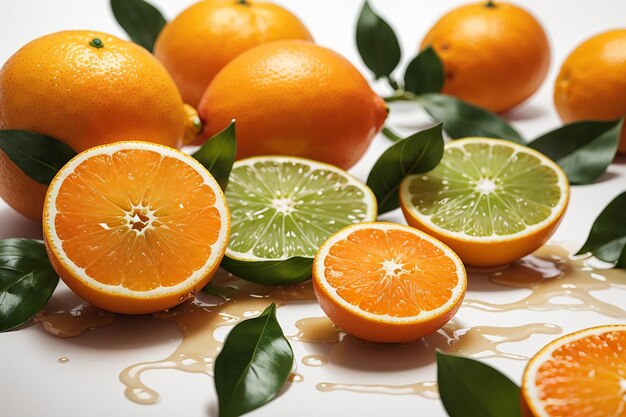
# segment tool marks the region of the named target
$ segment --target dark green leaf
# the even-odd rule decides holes
[[[589,184],[602,175],[613,160],[617,150],[623,121],[612,121],[608,122],[596,121],[583,121],[564,125],[552,131],[545,134],[528,144],[528,146],[541,152],[557,162],[564,170],[572,184]]]
[[[444,129],[449,136],[453,139],[469,137],[484,137],[505,139],[522,144],[526,143],[520,134],[503,119],[494,113],[482,108],[472,105],[452,96],[435,93],[429,93],[416,97],[417,102],[421,104],[429,115],[436,120],[444,123]]]
[[[408,175],[428,172],[437,166],[443,156],[444,142],[442,134],[442,123],[414,134],[407,138],[396,143],[384,152],[374,165],[368,176],[367,184],[372,190],[377,198],[379,214],[385,213],[399,207],[399,198],[398,194],[401,181]]]
[[[285,260],[269,261],[243,261],[224,256],[221,266],[226,270],[240,278],[253,282],[266,285],[290,285],[305,281],[311,278],[312,270],[313,258],[303,257],[293,257]]]
[[[161,12],[151,4],[143,0],[111,0],[111,6],[114,16],[118,23],[129,36],[131,40],[152,52],[154,44],[166,21]]]
[[[59,278],[49,262],[43,242],[34,240],[21,239],[0,240],[0,331],[5,331],[21,325],[29,320],[44,307],[57,286]]]
[[[226,190],[231,170],[235,159],[236,151],[236,139],[235,120],[233,120],[228,127],[207,140],[198,151],[191,155],[208,169],[224,191]]]
[[[236,417],[260,407],[273,399],[284,385],[290,373],[293,363],[293,352],[276,318],[275,312],[276,308],[275,304],[271,304],[259,317],[243,321],[236,325],[227,336],[222,349],[215,362],[215,385],[218,397],[219,407],[219,417]]]
[[[70,147],[54,138],[25,130],[0,130],[0,149],[5,152],[10,159],[27,175],[35,181],[48,186],[60,168],[77,154]]]
[[[595,220],[588,237],[585,243],[577,254],[591,253],[598,258],[607,262],[616,263],[616,267],[626,268],[626,190],[616,197],[609,203]]]
[[[408,65],[404,77],[404,89],[415,94],[434,93],[438,93],[442,90],[444,83],[444,68],[442,62],[433,48],[430,45],[417,55]]]
[[[458,356],[447,355],[439,351],[437,351],[437,362],[438,385],[442,403],[450,417],[517,417],[521,416],[520,407],[520,391],[518,386],[507,377],[488,365],[471,359]]]
[[[357,47],[362,59],[366,65],[374,74],[376,78],[385,77],[389,77],[400,61],[401,55],[400,45],[394,32],[387,22],[377,15],[371,8],[367,0],[363,6],[357,23],[356,36]]]

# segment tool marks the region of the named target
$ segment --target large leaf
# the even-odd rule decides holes
[[[441,123],[428,129],[416,133],[407,138],[396,143],[386,150],[375,163],[367,178],[367,184],[372,190],[377,198],[379,214],[386,213],[399,207],[399,198],[398,194],[401,181],[408,175],[428,172],[437,166],[443,156],[444,144],[442,133],[442,127]]]
[[[437,352],[437,362],[438,384],[441,400],[447,412],[450,417],[517,417],[521,416],[520,407],[520,391],[518,386],[503,374],[487,365],[471,359],[458,356],[447,355],[441,352]]]
[[[598,258],[607,262],[616,263],[616,267],[626,268],[626,191],[620,194],[609,203],[595,220],[588,237],[585,243],[577,254],[591,253]]]
[[[260,407],[273,399],[284,385],[290,373],[293,363],[293,352],[276,318],[275,312],[276,308],[275,304],[271,304],[261,315],[256,318],[243,321],[236,325],[227,336],[222,349],[215,362],[215,383],[219,404],[219,417],[236,417]]]
[[[433,93],[437,93],[442,90],[444,83],[444,68],[442,62],[433,48],[430,45],[417,55],[408,65],[404,77],[404,89],[415,94]]]
[[[253,282],[266,285],[291,285],[311,279],[312,271],[313,258],[303,257],[295,257],[283,260],[269,261],[243,261],[225,256],[222,261],[221,267],[240,278]]]
[[[592,182],[602,175],[613,160],[617,151],[623,121],[612,121],[608,122],[596,121],[583,121],[564,125],[552,131],[545,134],[528,144],[528,146],[541,152],[555,161],[563,168],[572,184],[587,184]]]
[[[206,141],[199,150],[191,155],[208,169],[224,191],[226,190],[231,170],[235,159],[236,151],[236,139],[235,120],[233,120],[229,126]]]
[[[43,242],[34,240],[21,239],[0,240],[0,331],[5,331],[21,325],[29,320],[44,307],[57,286],[59,278],[49,262]]]
[[[152,52],[154,44],[166,21],[161,12],[151,4],[143,0],[111,0],[111,6],[114,16],[118,23],[129,36],[131,40]]]
[[[56,139],[47,136],[32,132],[23,130],[0,130],[0,149],[5,152],[10,159],[27,175],[35,181],[44,185],[49,185],[52,180],[61,167],[77,154],[70,147]]]
[[[520,134],[503,119],[494,113],[487,110],[470,104],[452,96],[435,93],[419,95],[415,99],[426,111],[434,120],[444,122],[444,129],[449,136],[453,139],[478,136],[483,137],[506,139],[518,143],[525,144],[525,141]]]
[[[390,25],[374,12],[367,1],[363,5],[357,24],[356,33],[356,39],[357,47],[363,61],[366,65],[374,74],[376,78],[385,77],[389,77],[400,61],[401,55],[401,50],[396,36]]]

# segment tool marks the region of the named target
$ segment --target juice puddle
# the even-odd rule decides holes
[[[301,361],[304,365],[314,367],[323,366],[327,364],[328,364],[328,360],[326,357],[319,355],[307,355],[301,359]]]
[[[336,343],[342,340],[346,333],[337,328],[328,317],[323,316],[321,317],[309,317],[297,320],[295,325],[298,330],[298,334],[287,337],[293,341],[312,343]]]
[[[72,309],[52,312],[41,311],[33,319],[36,323],[40,323],[46,332],[57,337],[68,338],[80,336],[84,332],[115,323],[116,314],[101,310],[90,304],[84,303]]]
[[[57,360],[58,363],[61,364],[67,363],[69,362],[69,358],[65,357],[59,357]]]
[[[502,304],[497,304],[475,299],[466,299],[462,306],[493,312],[503,312],[522,309],[540,311],[557,310],[580,311],[593,311],[612,318],[626,318],[626,311],[617,306],[603,302],[591,295],[589,291],[609,289],[615,287],[624,287],[626,283],[626,275],[622,269],[599,269],[592,266],[592,259],[588,256],[573,256],[564,246],[552,244],[542,247],[532,255],[526,257],[502,270],[489,273],[489,280],[495,284],[511,287],[528,289],[532,291],[530,295],[518,301]],[[570,303],[564,304],[551,301],[554,297],[566,297],[576,299],[578,303]]]
[[[439,399],[437,383],[432,381],[401,385],[378,385],[356,384],[348,384],[323,382],[316,385],[316,389],[323,392],[338,391],[349,391],[359,393],[369,393],[391,395],[418,395],[425,398],[432,399]]]

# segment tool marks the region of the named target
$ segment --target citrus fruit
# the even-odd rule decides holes
[[[622,417],[626,415],[624,392],[626,384],[626,325],[607,325],[582,330],[566,335],[548,344],[530,360],[524,372],[521,391],[522,403],[522,415],[530,417],[601,417],[609,416]]]
[[[400,201],[403,212],[408,223],[434,236],[450,246],[467,265],[487,267],[509,263],[534,251],[544,244],[555,231],[565,211],[569,197],[569,184],[566,176],[558,165],[542,154],[527,147],[503,140],[480,138],[466,138],[446,144],[441,163],[433,170],[425,174],[407,176],[400,185]]]
[[[60,170],[51,183],[46,196],[43,219],[44,238],[52,265],[63,280],[75,293],[96,306],[109,311],[131,314],[149,313],[173,307],[200,290],[217,270],[227,244],[230,220],[224,195],[210,173],[195,159],[173,148],[145,142],[118,142],[92,148],[77,155]]]
[[[226,127],[234,117],[237,121],[237,157],[242,158],[259,155],[294,155],[322,161],[346,169],[357,163],[388,115],[384,101],[372,91],[366,80],[351,63],[333,51],[308,42],[296,41],[278,41],[258,46],[240,55],[228,64],[214,79],[203,96],[198,111],[205,125],[203,138],[208,138]]]
[[[617,119],[626,115],[626,60],[626,28],[605,32],[585,41],[574,50],[563,63],[555,83],[554,92],[554,101],[556,109],[561,119],[566,122],[589,119],[602,120],[608,120]],[[622,129],[619,148],[619,152],[626,153],[626,130]]]
[[[197,107],[202,95],[213,78],[228,62],[241,53],[262,43],[286,39],[296,39],[312,41],[311,35],[297,17],[282,7],[269,2],[259,2],[248,0],[213,0],[198,2],[184,11],[163,28],[155,44],[154,53],[156,57],[169,71],[180,90],[185,102]]]
[[[101,32],[87,31],[67,31],[51,34],[34,40],[15,53],[0,70],[0,129],[20,129],[34,131],[60,140],[78,152],[100,144],[130,139],[151,141],[174,147],[180,146],[188,123],[180,94],[167,72],[152,55],[140,46]],[[40,222],[46,186],[34,181],[11,162],[4,152],[0,151],[0,197],[21,214]]]
[[[548,72],[550,61],[550,48],[545,32],[535,18],[522,8],[508,3],[497,1],[483,1],[481,2],[462,6],[447,13],[432,27],[422,41],[421,48],[432,45],[443,62],[446,76],[443,92],[496,112],[507,110],[521,103],[529,97],[540,87]]]
[[[223,266],[240,277],[258,282],[258,266],[255,262],[280,261],[295,257],[313,258],[320,244],[335,232],[347,225],[359,222],[375,220],[377,215],[376,199],[370,189],[346,172],[333,166],[302,158],[273,156],[247,158],[234,163],[226,193],[226,197],[234,220]],[[302,271],[303,276],[293,276],[290,282],[311,278],[310,261],[307,270]]]
[[[460,306],[466,291],[467,281],[464,266],[456,254],[442,242],[416,229],[403,225],[391,223],[363,223],[345,227],[323,243],[315,257],[313,269],[313,288],[321,308],[338,327],[359,338],[377,342],[406,342],[416,340],[437,330],[453,317]]]

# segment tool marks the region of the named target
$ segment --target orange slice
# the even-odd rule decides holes
[[[157,311],[175,306],[201,289],[215,273],[224,254],[228,240],[230,221],[224,195],[216,181],[202,165],[190,156],[169,147],[143,142],[119,142],[90,149],[77,155],[57,173],[47,192],[43,216],[44,238],[52,264],[65,283],[80,296],[100,308],[120,313],[139,314]]]
[[[543,417],[626,417],[626,325],[613,325],[590,328],[566,335],[552,342],[546,346],[530,360],[524,373],[522,384],[522,414],[526,416]]]
[[[450,248],[436,239],[416,229],[399,224],[375,222],[352,225],[341,230],[324,242],[315,256],[313,271],[313,287],[320,306],[327,315],[337,326],[362,339],[379,342],[405,342],[415,340],[434,332],[451,319],[460,306],[466,290],[467,282],[465,269],[460,259]]]

